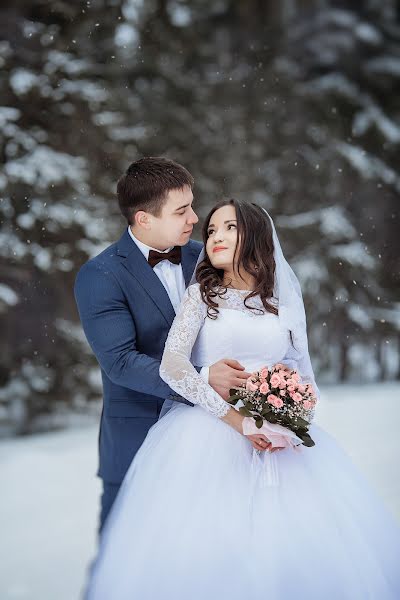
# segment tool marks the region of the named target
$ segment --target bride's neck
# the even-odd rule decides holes
[[[223,277],[223,283],[225,287],[241,290],[254,290],[256,286],[256,281],[254,277],[245,272],[236,273],[225,271]]]

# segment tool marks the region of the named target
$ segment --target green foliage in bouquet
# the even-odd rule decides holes
[[[278,424],[294,432],[307,448],[315,445],[308,431],[316,400],[313,388],[310,384],[303,384],[297,371],[286,369],[279,363],[270,369],[266,367],[259,372],[254,372],[249,379],[250,385],[243,389],[230,389],[229,405],[236,406],[239,400],[244,404],[237,409],[243,416],[253,418],[257,427],[261,430],[264,420],[272,424]]]

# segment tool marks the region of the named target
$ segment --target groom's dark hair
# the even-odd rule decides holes
[[[193,188],[194,180],[191,174],[181,165],[172,160],[161,157],[146,157],[131,163],[124,175],[119,180],[117,186],[117,193],[119,205],[122,214],[127,220],[132,225],[134,216],[139,210],[147,211],[156,217],[160,216],[169,191],[176,189],[181,189],[186,186]]]

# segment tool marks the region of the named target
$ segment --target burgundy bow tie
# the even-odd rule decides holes
[[[155,265],[164,260],[168,260],[174,264],[181,264],[181,246],[175,246],[168,252],[164,253],[158,252],[154,250],[150,250],[148,258],[148,262],[153,269]]]

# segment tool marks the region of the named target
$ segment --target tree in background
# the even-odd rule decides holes
[[[73,2],[17,1],[2,3],[0,48],[2,99],[0,111],[0,141],[4,166],[1,176],[0,289],[1,346],[0,399],[12,411],[21,431],[30,430],[32,418],[62,402],[80,406],[99,393],[97,369],[79,326],[72,291],[76,270],[88,258],[121,234],[124,224],[118,213],[115,197],[115,181],[130,162],[143,155],[167,155],[183,163],[196,175],[196,207],[201,217],[221,195],[233,195],[265,205],[276,219],[287,255],[302,280],[308,312],[311,351],[321,375],[333,381],[359,376],[368,356],[369,378],[399,375],[399,324],[396,318],[399,244],[399,117],[400,31],[398,10],[394,1],[365,1],[350,10],[345,2],[270,2],[226,0],[220,2],[156,0],[104,0]]]
[[[66,3],[58,3],[50,12],[46,2],[2,4],[1,80],[3,105],[0,109],[1,148],[4,165],[0,181],[2,192],[1,204],[0,260],[2,276],[0,291],[0,305],[3,334],[1,340],[2,365],[0,373],[2,400],[9,400],[13,417],[20,431],[25,431],[34,415],[50,409],[59,401],[80,403],[99,389],[93,374],[93,363],[77,323],[72,291],[76,268],[90,255],[98,251],[117,230],[110,218],[116,211],[110,200],[113,194],[113,174],[103,148],[107,140],[96,120],[107,103],[110,92],[102,76],[95,44],[90,41],[90,28],[96,26],[88,15],[85,28],[81,10]]]

